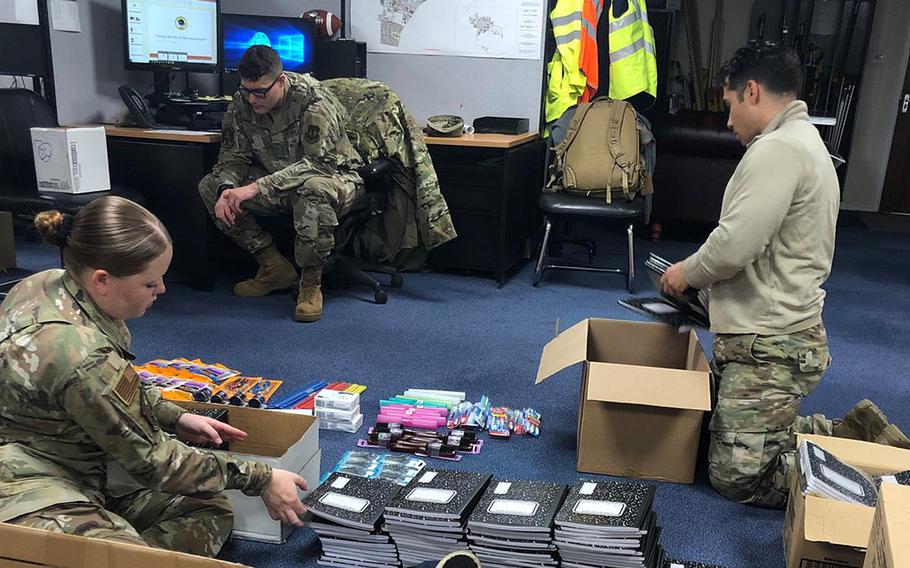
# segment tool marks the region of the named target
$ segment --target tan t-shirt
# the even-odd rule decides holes
[[[806,103],[798,100],[788,104],[749,145],[725,190],[719,224],[698,251],[683,262],[684,276],[695,289],[711,286],[710,303],[711,330],[716,333],[777,335],[803,330],[820,323],[825,293],[821,286],[830,274],[834,250],[836,220],[839,207],[839,184],[831,159],[816,128],[809,123]]]

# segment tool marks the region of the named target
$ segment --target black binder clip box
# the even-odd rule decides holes
[[[475,133],[495,133],[517,135],[529,132],[529,119],[525,118],[499,117],[488,116],[476,118],[473,123]]]

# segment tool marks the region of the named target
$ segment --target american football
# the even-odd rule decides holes
[[[301,14],[301,18],[314,22],[317,37],[328,38],[333,36],[341,30],[342,26],[342,20],[331,12],[324,10],[311,10]]]

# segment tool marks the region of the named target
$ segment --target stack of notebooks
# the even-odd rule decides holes
[[[888,475],[884,475],[876,479],[878,486],[882,483],[900,484],[901,485],[910,486],[910,470],[908,470]]]
[[[877,487],[873,478],[864,472],[841,461],[825,449],[807,440],[803,440],[798,447],[799,458],[800,480],[803,495],[814,495],[835,500],[875,507],[877,502]]]
[[[401,566],[396,546],[387,533],[381,530],[381,518],[386,505],[396,497],[402,487],[382,479],[371,479],[334,473],[322,485],[307,496],[303,501],[315,518],[307,525],[318,534],[322,547],[319,564],[336,567],[351,566],[359,568],[380,568]]]
[[[645,263],[646,271],[656,290],[660,293],[660,297],[648,297],[644,298],[630,297],[617,301],[621,305],[657,321],[678,329],[686,329],[696,327],[709,327],[708,307],[708,291],[702,290],[688,289],[681,299],[661,292],[660,278],[671,265],[670,262],[652,253]]]
[[[401,561],[408,566],[427,561],[437,561],[450,552],[469,549],[465,534],[465,524],[490,479],[490,474],[433,469],[426,469],[401,490],[400,494],[385,507],[383,529],[389,533],[397,546]]]
[[[660,530],[652,507],[655,490],[653,486],[631,482],[588,481],[580,480],[570,490],[555,518],[556,527],[554,537],[564,567],[571,568],[603,567],[626,568],[660,568],[661,556],[659,543]]]
[[[566,485],[551,482],[495,480],[487,488],[468,520],[470,547],[482,562],[483,566],[500,567],[523,566],[558,567],[556,548],[552,541],[553,520],[566,494]]]

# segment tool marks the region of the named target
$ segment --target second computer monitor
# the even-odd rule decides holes
[[[285,70],[300,73],[309,73],[313,71],[315,63],[315,30],[312,22],[300,18],[225,14],[221,14],[222,30],[224,71],[228,73],[236,72],[240,60],[245,51],[252,45],[263,44],[272,47],[278,54]]]

